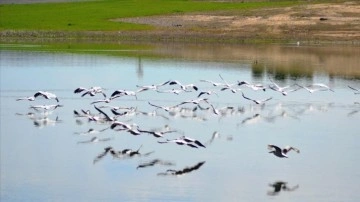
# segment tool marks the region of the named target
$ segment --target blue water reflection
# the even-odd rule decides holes
[[[188,201],[264,201],[268,200],[315,201],[357,201],[360,196],[357,190],[360,177],[358,154],[360,96],[347,86],[360,87],[359,81],[313,72],[310,80],[307,76],[290,77],[269,71],[266,61],[207,61],[167,59],[151,59],[144,57],[126,57],[48,52],[8,51],[1,50],[1,201]],[[201,90],[217,92],[210,95],[201,95],[208,98],[209,103],[203,102],[198,105],[189,103],[178,105],[184,101],[196,99],[200,91],[183,92],[179,94],[151,91],[138,92],[137,97],[123,96],[106,103],[96,103],[96,107],[107,106],[124,107],[117,113],[127,113],[115,119],[128,124],[136,123],[141,130],[156,131],[175,130],[161,138],[149,133],[134,135],[127,131],[110,129],[111,124],[101,121],[89,121],[84,112],[88,110],[94,114],[99,114],[92,102],[103,98],[100,93],[92,97],[72,93],[77,87],[102,86],[108,98],[115,90],[137,91],[137,86],[155,84],[175,79],[185,84],[195,84]],[[322,91],[311,93],[302,88],[285,96],[272,90],[256,91],[243,87],[235,93],[199,80],[234,83],[241,81],[270,85],[269,77],[281,86],[297,83],[304,86],[313,83],[325,83],[335,91]],[[62,107],[51,110],[33,110],[34,106],[56,104],[55,100],[36,99],[32,102],[24,100],[14,101],[21,97],[31,96],[39,90],[48,91],[56,94]],[[267,144],[274,144],[281,147],[289,145],[300,149],[300,153],[289,153],[289,158],[281,159],[269,153]],[[175,143],[159,144],[159,141],[173,140],[184,135],[199,140],[207,148],[193,148]],[[242,97],[242,91],[246,96],[256,99],[273,98],[261,106]],[[163,91],[178,89],[178,85],[167,85],[159,88]],[[169,110],[153,107],[148,102],[160,106],[178,106]],[[105,113],[115,117],[110,108],[102,107]],[[138,151],[141,155],[128,155],[127,150]],[[75,116],[74,110],[82,115]]]

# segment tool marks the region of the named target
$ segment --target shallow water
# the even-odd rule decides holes
[[[355,56],[344,55],[336,56],[343,64],[344,68],[351,66],[351,71],[343,71],[338,74],[319,65],[318,61],[311,59],[299,64],[299,57],[288,56],[281,59],[285,67],[273,69],[274,61],[270,51],[266,54],[264,48],[255,49],[240,55],[238,60],[228,59],[195,58],[173,53],[166,53],[164,58],[132,57],[52,52],[20,51],[1,51],[1,201],[221,201],[357,201],[360,196],[358,191],[360,175],[358,158],[360,107],[360,95],[355,94],[347,85],[360,88],[360,82],[356,79],[359,66],[353,65]],[[96,112],[91,102],[102,98],[100,94],[91,97],[72,93],[78,87],[103,86],[107,95],[119,89],[136,90],[136,85],[147,85],[160,83],[174,78],[185,84],[194,82],[202,90],[211,90],[218,93],[206,96],[215,108],[232,107],[220,115],[214,114],[207,103],[201,103],[196,111],[192,111],[196,105],[190,104],[181,105],[182,111],[169,113],[161,109],[156,110],[156,116],[144,115],[139,112],[153,112],[156,108],[147,104],[150,102],[157,105],[172,106],[197,97],[198,91],[183,93],[179,95],[146,91],[138,93],[137,97],[125,96],[115,99],[110,104],[97,102],[96,106],[107,105],[135,107],[138,113],[117,118],[122,122],[135,123],[142,129],[162,128],[166,125],[177,132],[168,134],[163,138],[156,138],[146,133],[136,136],[126,132],[108,129],[109,123],[88,122],[86,118],[74,116],[73,111],[88,110]],[[270,78],[280,85],[323,83],[330,85],[334,91],[320,91],[313,93],[300,89],[285,96],[269,89],[265,91],[253,91],[243,86],[239,92],[222,91],[208,83],[199,81],[205,79],[222,83],[219,74],[229,83],[245,80],[254,83],[271,84]],[[46,104],[56,104],[56,100],[14,101],[18,98],[32,95],[40,89],[57,94],[62,106],[48,114],[31,110],[30,106]],[[154,152],[146,156],[136,156],[132,158],[118,159],[108,154],[94,164],[94,159],[109,145],[116,150],[137,149],[141,146],[140,153]],[[207,147],[194,148],[172,144],[158,144],[166,139],[174,139],[183,135],[198,139]],[[288,153],[289,158],[278,158],[268,152],[267,144],[282,146],[290,145],[300,149],[300,153],[292,152]],[[206,163],[184,175],[159,175],[169,169],[181,170],[202,162]],[[293,51],[303,59],[318,56],[316,47],[310,47],[306,50]],[[173,166],[157,165],[136,169],[139,165],[155,159],[172,162]],[[241,92],[252,98],[261,99],[272,97],[265,105],[258,105],[242,97]],[[276,193],[271,185],[279,181],[287,182],[286,187]],[[79,143],[95,137],[112,139],[96,143]],[[93,134],[85,134],[90,128],[105,131]],[[180,87],[166,85],[158,89],[167,90]],[[305,69],[304,64],[309,72],[303,74],[298,69]],[[285,72],[300,72],[293,77]],[[283,47],[270,47],[266,49],[287,49]],[[109,109],[103,108],[107,114],[112,115]],[[250,52],[262,54],[252,56]]]

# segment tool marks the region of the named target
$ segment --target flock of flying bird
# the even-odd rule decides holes
[[[143,134],[149,134],[159,139],[158,144],[173,144],[182,145],[197,149],[202,148],[206,148],[206,144],[197,139],[186,136],[179,131],[167,127],[156,130],[145,129],[134,123],[127,123],[127,121],[120,121],[120,118],[132,114],[141,113],[134,107],[126,107],[106,105],[96,106],[100,103],[108,104],[121,97],[125,97],[130,96],[137,100],[140,93],[147,91],[153,91],[159,93],[165,93],[178,95],[182,93],[195,92],[197,96],[193,99],[182,101],[173,105],[168,106],[164,106],[148,101],[148,105],[154,109],[152,112],[140,112],[143,114],[154,116],[160,116],[157,111],[161,110],[170,114],[174,114],[183,110],[187,110],[194,111],[200,109],[208,109],[215,115],[222,115],[230,111],[240,110],[233,107],[217,108],[211,103],[209,97],[213,95],[217,96],[222,91],[229,91],[233,93],[241,92],[241,96],[245,99],[258,105],[263,105],[273,99],[271,97],[260,99],[254,99],[245,94],[243,89],[246,88],[256,91],[266,91],[270,90],[285,96],[291,93],[302,89],[312,93],[319,91],[335,91],[331,88],[323,83],[316,83],[305,86],[296,83],[292,85],[284,86],[279,85],[269,78],[270,84],[266,85],[260,84],[255,84],[245,81],[238,81],[235,83],[229,83],[220,75],[221,82],[215,82],[208,80],[199,80],[210,85],[217,90],[201,90],[196,84],[184,84],[176,80],[171,80],[157,84],[141,86],[137,85],[137,90],[133,91],[129,90],[116,90],[108,97],[103,87],[91,87],[89,88],[79,87],[74,90],[74,94],[81,94],[81,97],[89,96],[92,97],[101,97],[101,99],[94,100],[90,103],[94,108],[97,113],[93,113],[89,110],[74,110],[73,113],[77,120],[84,119],[90,122],[94,122],[109,125],[100,131],[90,129],[82,134],[93,134],[110,129],[116,132],[124,131],[136,136]],[[104,148],[104,151],[97,155],[93,161],[94,164],[109,155],[117,159],[125,159],[137,156],[149,156],[154,152],[140,153],[141,145],[137,150],[127,149],[117,150],[110,146]],[[53,99],[56,100],[56,104],[48,105],[33,105],[29,108],[45,113],[50,112],[60,107],[64,107],[60,104],[60,100],[55,94],[44,91],[38,91],[32,96],[15,99],[18,101],[22,100],[33,101],[41,97],[49,100]],[[280,158],[288,158],[288,152],[293,151],[300,153],[300,150],[291,146],[286,146],[282,148],[272,144],[267,145],[270,153]],[[206,161],[202,161],[194,165],[180,170],[170,169],[164,172],[158,175],[180,175],[191,172],[200,168]],[[158,164],[170,166],[175,165],[172,162],[159,159],[154,159],[151,161],[138,165],[137,168],[142,168]],[[77,142],[80,144],[87,143],[91,143],[111,140],[111,138],[104,138],[100,139],[95,136],[89,140]],[[182,134],[178,137],[173,139],[165,138],[169,133]],[[360,94],[360,89],[351,86],[347,86],[356,94]],[[275,184],[273,186],[278,189],[284,188],[284,183],[280,184]],[[105,112],[105,108],[110,108],[112,115]],[[183,106],[194,106],[189,109]],[[167,85],[171,89],[165,89]],[[204,108],[202,104],[209,106]]]

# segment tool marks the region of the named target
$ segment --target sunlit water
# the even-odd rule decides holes
[[[112,56],[2,50],[1,58],[1,201],[268,201],[355,201],[359,199],[360,176],[359,151],[360,95],[355,94],[348,86],[360,88],[360,82],[329,75],[325,72],[318,73],[314,71],[310,78],[304,77],[277,79],[275,74],[266,71],[266,59],[263,74],[254,74],[254,61],[249,60],[213,62],[181,59],[155,59]],[[137,124],[140,128],[148,130],[167,126],[178,132],[166,134],[164,138],[156,138],[146,133],[136,136],[126,132],[109,129],[110,123],[89,122],[83,117],[75,117],[73,111],[89,110],[96,112],[91,102],[102,98],[101,94],[91,97],[72,93],[78,87],[102,86],[109,97],[115,90],[137,90],[136,85],[157,84],[174,78],[184,84],[194,83],[200,90],[177,95],[152,91],[139,92],[136,97],[126,96],[115,99],[110,103],[96,103],[97,106],[106,105],[136,107],[137,114],[118,117],[119,121]],[[310,93],[303,89],[290,93],[286,97],[272,90],[254,91],[242,86],[240,91],[233,93],[199,80],[204,79],[222,83],[219,73],[229,84],[244,80],[254,83],[271,84],[270,78],[280,85],[323,83],[330,85],[334,92],[324,91]],[[221,115],[214,114],[207,103],[201,103],[196,111],[191,111],[196,105],[184,103],[182,112],[170,113],[158,108],[156,115],[148,116],[138,112],[152,112],[156,109],[147,102],[163,106],[173,106],[189,99],[195,99],[201,90],[212,90],[218,94],[205,95],[216,108],[231,107]],[[40,89],[55,93],[63,106],[48,114],[34,111],[29,106],[45,104],[56,104],[56,101],[39,98],[32,102],[15,100],[20,97],[31,96]],[[140,153],[154,152],[146,156],[136,156],[132,158],[117,159],[108,154],[94,164],[94,159],[103,152],[105,147],[110,146],[116,150],[137,149],[142,145]],[[194,148],[172,144],[159,144],[158,141],[177,138],[184,135],[194,138],[205,144],[206,148]],[[291,151],[288,158],[281,159],[269,153],[267,144],[274,144],[281,147],[289,145],[300,149],[300,154]],[[205,162],[201,167],[183,175],[158,175],[170,169],[179,170],[196,165],[201,162]],[[173,166],[157,165],[136,169],[139,165],[155,159],[171,162]],[[272,97],[265,105],[258,105],[243,98],[241,92],[252,98],[261,99]],[[94,143],[79,143],[95,137],[112,139],[110,141]],[[270,185],[280,181],[288,183],[279,191]],[[159,87],[160,90],[179,89],[179,85]],[[93,134],[85,134],[90,128],[105,131]],[[109,108],[103,108],[105,112],[112,116]],[[314,70],[318,64],[309,64]]]

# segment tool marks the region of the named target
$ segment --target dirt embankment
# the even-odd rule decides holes
[[[241,12],[232,12],[202,13],[178,15],[137,18],[119,19],[113,19],[119,21],[144,24],[152,25],[157,28],[148,34],[171,36],[195,36],[221,38],[266,39],[285,40],[316,40],[355,41],[360,41],[360,2],[356,1],[342,3],[312,4],[280,8],[272,8]]]
[[[342,42],[356,44],[360,44],[360,1],[347,1],[349,2],[298,5],[289,7],[260,9],[244,11],[231,11],[204,13],[196,13],[176,15],[147,17],[131,18],[111,19],[112,21],[127,22],[152,25],[155,29],[144,31],[139,31],[93,32],[69,32],[35,31],[28,32],[14,31],[0,31],[1,41],[12,39],[25,39],[37,40],[41,39],[56,40],[80,39],[89,40],[119,40],[142,41],[166,41],[233,42],[241,42],[261,40],[297,41],[306,42]]]

